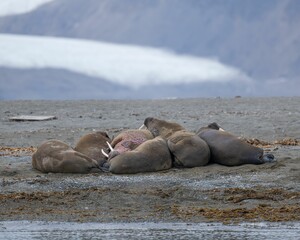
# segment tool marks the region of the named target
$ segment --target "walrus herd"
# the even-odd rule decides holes
[[[81,137],[74,148],[63,142],[58,140],[50,140],[43,142],[32,156],[32,164],[33,168],[45,173],[51,172],[56,173],[83,173],[110,172],[116,174],[128,174],[146,172],[154,172],[169,169],[173,167],[182,168],[200,167],[212,163],[216,163],[228,166],[236,166],[244,164],[259,164],[275,161],[273,154],[264,154],[263,149],[251,145],[228,132],[223,130],[217,123],[212,123],[205,127],[201,127],[196,133],[188,131],[184,127],[177,123],[158,119],[153,117],[149,117],[144,120],[143,126],[139,129],[135,129],[123,131],[113,139],[110,139],[106,132],[96,132],[90,133]]]

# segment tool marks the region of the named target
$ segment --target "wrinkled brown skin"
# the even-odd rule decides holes
[[[61,141],[57,140],[50,140],[43,143],[39,146],[37,150],[32,156],[32,167],[44,173],[50,173],[48,172],[57,173],[79,173],[102,172],[99,168],[96,160],[90,158],[85,155],[74,150],[67,144]]]
[[[170,122],[149,117],[145,119],[144,124],[151,133],[155,136],[160,136],[166,139],[169,148],[174,158],[174,166],[179,167],[195,167],[202,166],[206,165],[209,161],[210,157],[210,151],[208,146],[205,141],[200,138],[194,133],[185,130],[185,128],[178,124],[173,122]]]
[[[124,152],[124,153],[116,156],[110,160],[108,164],[109,172],[116,174],[130,174],[146,172],[153,172],[170,169],[172,166],[172,158],[166,142],[163,138],[159,137],[144,142],[135,149],[131,151]]]
[[[145,119],[144,124],[147,128],[153,135],[154,137],[161,136],[166,139],[170,139],[168,138],[174,133],[181,130],[185,130],[185,128],[179,124],[174,122],[170,122],[163,120],[156,119],[156,118],[149,117]]]
[[[168,146],[171,152],[174,157],[174,162],[175,166],[180,167],[197,167],[206,165],[209,161],[210,157],[210,151],[208,146],[205,141],[204,141],[196,135],[190,132],[183,130],[174,133],[169,137],[168,142]]]
[[[106,157],[102,154],[101,150],[104,149],[104,151],[108,147],[106,142],[111,142],[111,140],[107,134],[106,132],[98,131],[99,132],[95,132],[87,134],[81,137],[77,143],[74,149],[74,150],[83,154],[97,161],[99,165],[101,165],[106,161]]]
[[[207,142],[211,152],[211,162],[213,162],[228,166],[236,166],[244,164],[261,164],[265,162],[263,158],[263,149],[253,146],[241,140],[237,137],[230,133],[225,131],[220,131],[214,126],[210,126],[201,128],[197,131],[197,135]]]
[[[128,151],[131,151],[135,149],[141,144],[146,141],[154,138],[150,131],[149,131],[145,129],[134,129],[130,130],[127,130],[122,132],[118,135],[112,140],[111,144],[114,149],[114,151],[110,152],[109,155],[109,160],[120,154],[122,154]]]

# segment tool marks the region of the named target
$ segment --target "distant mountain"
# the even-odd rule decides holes
[[[28,13],[3,17],[0,18],[0,33],[54,36],[85,39],[91,39],[99,41],[155,47],[169,49],[178,53],[219,59],[222,63],[227,64],[241,70],[256,81],[250,95],[258,94],[263,95],[300,95],[296,89],[300,89],[300,30],[299,26],[300,18],[300,0],[185,0],[100,0],[56,0],[40,7]],[[233,87],[239,91],[224,88],[222,93],[233,95],[240,93],[247,95],[248,90],[243,89],[242,85],[237,84]],[[218,95],[214,90],[217,84],[213,84],[204,91],[200,91],[205,84],[200,85],[196,89],[205,95],[213,96]],[[29,74],[30,70],[26,70],[29,79],[30,74],[48,74],[49,70],[34,70]],[[11,70],[8,78],[13,79],[13,75],[24,76],[19,72],[13,73]],[[56,71],[55,79],[64,78],[61,71]],[[76,78],[83,80],[87,77],[76,73]],[[195,86],[191,83],[190,87],[192,91]],[[178,90],[173,90],[173,94],[178,94]],[[2,68],[0,76],[4,73]],[[169,92],[171,87],[167,87]],[[184,94],[180,92],[178,96]]]
[[[134,89],[110,82],[106,80],[87,76],[65,70],[51,69],[31,69],[25,70],[20,69],[0,68],[1,77],[0,78],[0,100],[27,99],[48,99],[52,100],[57,99],[63,100],[68,99],[153,99],[179,98],[222,97],[233,97],[238,95],[247,96],[281,96],[298,95],[298,89],[293,85],[287,85],[285,90],[279,85],[267,83],[250,85],[246,85],[238,82],[212,83],[177,84],[171,85],[167,84],[143,86],[141,89]]]
[[[102,79],[90,77],[80,74],[71,72],[66,70],[54,69],[30,69],[28,70],[4,68],[0,68],[1,75],[0,80],[0,99],[53,99],[94,99],[99,98],[99,99],[122,98],[131,98],[127,91],[131,91],[128,88]]]
[[[57,0],[44,5],[33,12],[0,18],[0,33],[11,33],[56,36],[91,39],[112,42],[151,46],[171,49],[177,52],[206,57],[217,57],[223,62],[237,67],[250,74],[255,78],[275,78],[284,76],[291,77],[299,76],[300,70],[300,30],[299,26],[300,18],[300,0],[215,0],[147,0],[143,1],[137,0]]]
[[[223,95],[231,94],[232,90],[229,83],[227,90],[223,88],[218,90],[218,83],[213,84],[213,86],[205,84],[193,84],[183,85],[185,84],[175,85],[145,86],[140,89],[133,89],[107,81],[102,79],[90,77],[64,70],[51,69],[29,70],[21,70],[5,68],[0,68],[1,75],[0,82],[0,99],[15,99],[17,95],[19,99],[103,99],[120,99],[124,98],[129,99],[157,98],[190,97],[202,97],[206,96],[205,91],[211,92],[212,88],[216,88],[216,94],[219,93]],[[223,84],[225,87],[227,84]]]

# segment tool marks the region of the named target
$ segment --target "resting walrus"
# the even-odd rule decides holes
[[[204,141],[195,134],[186,130],[185,128],[180,125],[176,123],[157,119],[155,118],[149,117],[145,119],[144,124],[147,128],[155,137],[160,136],[166,139],[169,148],[174,158],[174,166],[179,167],[193,167],[202,166],[207,164],[210,158],[210,151],[208,146],[205,141]]]
[[[133,150],[139,146],[139,145],[148,140],[153,139],[153,136],[150,131],[149,131],[145,129],[130,129],[132,130],[127,130],[122,132],[115,137],[112,141],[110,145],[111,151],[108,155],[108,159],[114,158],[117,155],[125,153],[125,152]]]
[[[105,168],[110,172],[117,174],[129,174],[145,172],[153,172],[170,169],[172,166],[172,160],[171,155],[166,142],[162,137],[158,137],[153,139],[145,141],[133,150],[131,151],[127,151],[121,154],[115,156],[108,161],[101,169],[105,170]]]
[[[231,166],[236,166],[244,164],[261,164],[266,162],[270,162],[274,161],[274,156],[271,154],[264,154],[262,149],[251,145],[243,141],[237,137],[223,130],[220,131],[219,125],[215,123],[211,123],[206,127],[201,128],[197,131],[197,135],[207,142],[210,149],[211,155],[211,161],[217,163],[224,165]]]
[[[74,149],[74,150],[79,152],[97,161],[99,165],[101,165],[106,161],[106,157],[102,154],[102,149],[106,148],[107,146],[107,142],[112,142],[106,132],[99,131],[97,132],[89,133],[81,137],[77,143]]]
[[[40,145],[37,150],[32,156],[32,164],[33,168],[45,173],[51,172],[56,173],[80,173],[101,172],[98,165],[97,161],[88,157],[85,155],[74,150],[67,144],[61,141],[57,140],[48,140]]]

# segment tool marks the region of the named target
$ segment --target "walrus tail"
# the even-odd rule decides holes
[[[271,154],[267,153],[269,154],[265,154],[263,155],[263,159],[264,163],[266,163],[275,162],[276,160],[273,154]]]
[[[105,167],[99,167],[99,168],[102,172],[109,173],[109,171],[110,173],[109,168]]]

